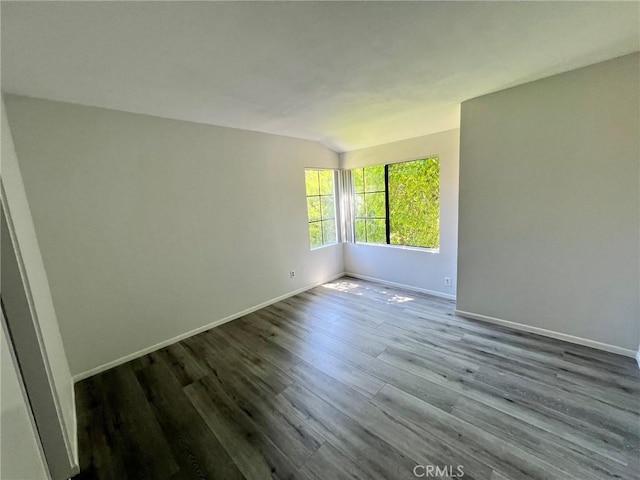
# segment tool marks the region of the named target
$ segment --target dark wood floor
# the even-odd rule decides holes
[[[450,469],[462,465],[465,479],[591,479],[640,477],[640,375],[632,359],[456,317],[453,302],[349,278],[345,278],[296,296],[229,323],[83,381],[77,385],[81,478],[122,479],[246,479],[291,478],[332,480],[341,479],[407,479],[426,473],[429,465]]]

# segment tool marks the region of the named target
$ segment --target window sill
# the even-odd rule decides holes
[[[334,246],[339,244],[341,242],[333,242],[335,243],[326,244],[319,246],[310,248],[310,251],[314,251],[323,249],[329,247]]]
[[[372,247],[386,248],[400,250],[405,250],[422,252],[432,254],[440,254],[440,248],[430,248],[410,246],[384,244],[372,243],[350,242],[352,245]]]

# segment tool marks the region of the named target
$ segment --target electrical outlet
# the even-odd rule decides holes
[[[452,286],[452,278],[450,277],[444,277],[444,282],[445,286]]]
[[[294,278],[295,276],[295,270],[294,272],[293,270],[289,272],[290,276],[290,278]]]

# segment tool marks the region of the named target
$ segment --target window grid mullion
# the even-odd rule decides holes
[[[386,220],[385,224],[386,230],[386,243],[390,245],[390,214],[389,191],[389,166],[387,163],[384,168],[385,188],[385,212]]]
[[[368,211],[367,202],[367,198],[366,191],[367,193],[366,183],[366,179],[365,168],[362,169],[363,187],[363,198],[364,206],[365,218],[364,222],[365,230],[365,242],[368,242],[368,221],[366,218]]]
[[[326,244],[325,243],[324,234],[323,222],[322,201],[320,179],[319,174],[320,176],[320,172],[318,169],[317,173],[318,189],[318,196],[320,215],[320,223],[321,237],[322,245]]]

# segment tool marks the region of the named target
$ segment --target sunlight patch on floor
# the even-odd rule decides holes
[[[354,292],[352,291],[361,287],[356,283],[348,281],[339,281],[335,282],[329,283],[322,285],[322,286],[330,289],[339,291],[352,293],[358,295],[362,295],[362,292]]]
[[[367,291],[372,291],[379,294],[385,295],[387,303],[404,303],[414,301],[413,297],[404,296],[392,293],[385,289],[380,289],[369,287],[365,287],[353,281],[339,280],[322,285],[324,288],[344,292],[355,295],[362,296]]]
[[[402,296],[396,294],[389,298],[388,297],[388,302],[391,303],[403,303],[407,302],[415,300],[413,299],[415,298]]]

